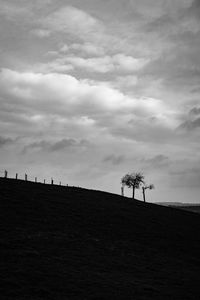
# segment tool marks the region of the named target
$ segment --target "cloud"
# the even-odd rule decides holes
[[[81,149],[86,148],[90,146],[90,143],[86,140],[83,139],[79,141],[75,139],[70,138],[68,139],[65,138],[55,142],[45,140],[39,141],[34,142],[29,144],[24,147],[22,153],[27,153],[27,151],[35,151],[56,152],[68,149]]]
[[[188,13],[194,16],[199,20],[200,14],[200,5],[199,0],[193,0],[193,1],[189,9],[188,8]]]
[[[145,161],[146,164],[154,168],[156,167],[160,167],[168,165],[169,161],[169,160],[168,156],[161,154],[154,156],[153,158],[147,159]]]
[[[37,130],[51,126],[56,122],[57,126],[70,126],[70,122],[73,121],[73,126],[79,126],[80,133],[85,128],[94,128],[98,133],[103,130],[111,135],[125,137],[132,140],[157,141],[170,140],[173,136],[174,124],[174,112],[165,105],[161,100],[150,98],[137,98],[129,96],[116,89],[104,84],[100,84],[86,80],[79,80],[72,76],[55,73],[45,74],[29,72],[18,72],[7,69],[3,69],[0,75],[0,83],[2,98],[0,104],[1,114],[6,114],[5,107],[6,101],[12,109],[13,114],[10,121],[20,125],[20,119],[27,124],[24,128],[34,130],[34,125]]]
[[[44,109],[48,112],[52,105],[55,110],[54,112],[58,111],[62,112],[63,107],[66,113],[70,105],[70,113],[77,109],[87,113],[93,113],[114,111],[127,112],[131,109],[145,113],[152,111],[159,111],[162,107],[161,102],[155,99],[143,99],[130,98],[119,91],[106,85],[99,85],[94,82],[93,84],[86,80],[77,80],[75,77],[68,75],[52,73],[48,74],[35,73],[31,72],[18,72],[7,69],[3,69],[0,76],[2,91],[9,97],[19,99],[14,103],[18,104],[22,101],[24,105],[35,108]],[[44,108],[43,105],[47,105]]]
[[[117,76],[117,77],[113,83],[114,85],[119,86],[121,87],[119,88],[125,88],[127,90],[128,88],[132,88],[138,84],[138,77],[135,75],[127,75],[125,76]]]
[[[183,123],[179,126],[179,129],[184,129],[188,131],[191,131],[200,127],[200,118],[196,118],[195,120],[188,120]]]
[[[33,29],[31,32],[32,34],[40,38],[45,38],[50,36],[50,31],[46,29]]]
[[[96,85],[91,85],[85,81],[77,80],[74,76],[52,73],[48,74],[44,74],[28,72],[24,72],[22,73],[6,69],[1,72],[0,80],[1,78],[1,86],[7,96],[18,100],[15,105],[19,105],[21,101],[26,106],[48,112],[49,110],[55,113],[58,112],[71,113],[75,112],[84,114],[84,112],[88,113],[99,112],[107,110],[116,110],[131,105],[130,100],[126,99],[119,91],[112,89],[106,86],[104,87]],[[133,106],[135,101],[133,99]]]
[[[134,121],[131,126],[131,124],[127,124],[123,126],[116,126],[112,128],[112,134],[120,137],[142,142],[146,142],[154,144],[167,143],[176,139],[176,137],[172,129],[166,127],[162,124],[160,125],[155,123],[151,123],[150,118],[148,121],[148,119],[143,121],[141,117],[141,120]]]
[[[28,9],[28,8],[23,6],[23,7],[18,5],[14,3],[9,3],[7,0],[6,2],[1,0],[0,3],[0,15],[1,15],[6,18],[6,19],[10,21],[14,21],[17,18],[26,16],[26,17],[31,15],[31,13]]]
[[[51,144],[50,151],[59,151],[63,149],[70,148],[85,148],[86,146],[86,148],[91,144],[86,140],[82,140],[78,141],[73,139],[64,139],[62,140],[57,142],[52,145]]]
[[[82,69],[87,72],[106,73],[112,72],[112,73],[116,72],[121,73],[132,73],[137,71],[144,67],[148,63],[147,59],[134,58],[134,57],[123,54],[118,54],[111,56],[92,57],[90,58],[81,57],[68,54],[70,55],[65,55],[56,59],[49,63],[38,66],[38,70],[39,69],[44,72],[50,71],[59,72],[63,72],[75,69],[75,68]],[[67,51],[72,48],[69,47]]]
[[[194,130],[199,128],[200,126],[200,108],[198,107],[193,107],[185,117],[183,117],[187,120],[185,120],[178,126],[177,130],[180,131],[190,131],[188,132],[194,131]]]
[[[109,163],[109,162],[114,165],[118,165],[124,162],[125,158],[123,155],[119,155],[111,154],[107,156],[103,159],[103,162]]]
[[[6,145],[8,145],[14,142],[13,141],[11,138],[9,138],[1,136],[0,137],[0,148]]]
[[[111,71],[114,69],[114,65],[113,65],[111,60],[110,57],[107,56],[98,58],[85,58],[73,56],[68,56],[70,57],[67,57],[63,60],[67,63],[70,64],[76,68],[81,68],[86,70],[90,72],[106,73]]]
[[[149,50],[153,50],[155,45],[158,51],[155,48],[155,54],[147,65],[140,71],[141,79],[149,78],[151,85],[159,79],[163,84],[158,88],[163,98],[168,92],[168,97],[166,96],[166,101],[170,101],[170,98],[175,97],[174,92],[176,92],[176,99],[172,100],[181,103],[187,98],[189,98],[188,102],[192,100],[190,94],[192,90],[196,90],[199,85],[199,69],[198,56],[200,44],[199,40],[200,24],[199,19],[197,19],[191,11],[191,7],[194,5],[195,1],[187,0],[189,1],[160,1],[159,6],[161,10],[157,15],[147,18],[146,23],[144,23],[141,30],[142,40],[146,38],[144,45],[144,49],[146,46]],[[145,5],[145,2],[141,1],[142,12],[145,14],[151,14],[151,10],[156,14],[157,7],[154,12],[154,5],[150,11],[146,12],[147,7],[152,3]],[[144,83],[140,90],[144,91],[145,87]],[[148,43],[149,39],[151,40],[151,44]],[[144,11],[143,6],[145,6]]]
[[[74,51],[80,53],[84,55],[93,56],[103,56],[105,53],[103,47],[96,45],[93,43],[86,42],[82,43],[73,43],[68,45],[66,44],[63,45],[60,50],[61,53],[66,53],[70,51]]]
[[[139,1],[133,0],[130,1],[131,4],[133,9],[142,16],[148,21],[158,19],[165,15],[169,15],[176,14],[181,10],[190,7],[191,3],[194,0],[149,0],[148,2],[144,0]]]
[[[190,110],[189,115],[192,117],[199,116],[200,114],[200,107],[194,107]]]
[[[72,6],[66,6],[61,8],[50,14],[45,18],[44,18],[40,21],[44,28],[48,29],[52,32],[62,32],[70,34],[74,36],[77,36],[83,39],[84,39],[86,34],[87,35],[94,34],[101,26],[98,20],[94,18],[90,15],[82,10],[79,9]]]

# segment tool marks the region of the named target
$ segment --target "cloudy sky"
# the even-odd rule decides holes
[[[120,193],[120,179],[126,172],[139,171],[144,173],[147,183],[154,183],[157,189],[148,192],[148,201],[167,201],[200,202],[200,55],[200,0],[17,0],[0,0],[0,169],[2,177],[4,168],[8,170],[10,176],[14,176],[17,171],[22,178],[26,172],[32,180],[37,175],[39,180],[54,178],[57,182]],[[141,193],[137,191],[137,197],[141,199]]]

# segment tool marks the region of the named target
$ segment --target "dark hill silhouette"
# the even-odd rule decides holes
[[[0,188],[1,238],[0,242],[1,256],[1,264],[0,276],[1,282],[0,299],[53,299],[149,299],[182,299],[200,299],[199,271],[200,267],[200,218],[199,214],[133,200],[109,193],[69,187],[54,186],[9,179],[0,179]]]

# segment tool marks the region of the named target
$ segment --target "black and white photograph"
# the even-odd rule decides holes
[[[200,300],[200,85],[200,0],[0,0],[0,224],[0,299],[5,300],[98,300],[104,299],[141,300]]]

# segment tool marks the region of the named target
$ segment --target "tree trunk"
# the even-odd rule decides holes
[[[145,193],[145,188],[143,188],[143,198],[144,202],[146,202]]]
[[[132,198],[134,201],[135,197],[135,186],[133,186],[133,193]]]

